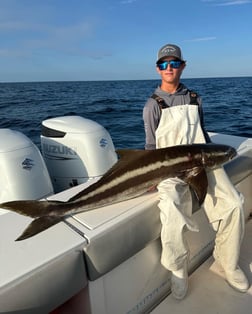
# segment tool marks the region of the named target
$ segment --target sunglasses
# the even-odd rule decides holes
[[[165,61],[161,63],[158,63],[157,66],[159,69],[160,70],[166,70],[168,66],[169,63],[170,65],[170,67],[176,69],[178,69],[181,65],[183,62],[179,60],[171,60],[169,61]]]

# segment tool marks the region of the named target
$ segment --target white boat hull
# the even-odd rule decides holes
[[[14,241],[31,219],[11,213],[0,216],[0,250],[2,272],[0,278],[0,313],[48,313],[57,308],[64,312],[69,307],[74,308],[74,313],[110,314],[133,313],[149,313],[152,309],[155,314],[166,313],[183,313],[174,309],[174,305],[158,305],[170,292],[170,273],[161,266],[160,261],[161,246],[159,236],[160,232],[159,211],[157,206],[158,198],[157,192],[153,192],[132,200],[105,207],[85,213],[78,214],[34,237],[20,242]],[[251,213],[252,195],[252,141],[248,139],[213,134],[214,141],[231,145],[237,148],[239,156],[225,166],[227,171],[236,187],[245,195],[245,214],[247,220]],[[213,247],[214,233],[209,225],[204,212],[200,210],[193,215],[201,227],[199,233],[187,232],[187,237],[191,252],[189,272],[194,274],[190,277],[194,279],[201,264],[209,258]],[[54,195],[53,199],[66,200],[84,186],[78,186],[64,192]],[[192,287],[188,300],[194,295],[194,288]],[[233,290],[228,287],[233,295]]]

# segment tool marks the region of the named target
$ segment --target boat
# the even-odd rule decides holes
[[[199,233],[187,232],[186,236],[190,249],[189,274],[189,292],[184,300],[178,301],[171,296],[170,285],[170,273],[160,263],[161,246],[160,239],[160,225],[158,203],[158,193],[154,190],[133,199],[72,216],[31,238],[21,241],[15,241],[32,219],[0,208],[0,313],[35,314],[65,314],[125,314],[148,313],[156,314],[171,313],[199,313],[246,314],[251,311],[252,301],[252,287],[245,293],[236,292],[223,279],[223,271],[214,261],[212,257],[215,235],[202,209],[192,214],[200,227]],[[0,129],[0,137],[7,139],[0,149],[1,188],[0,202],[18,199],[44,199],[65,201],[99,179],[117,160],[112,140],[108,132],[95,122],[78,116],[69,116],[49,119],[42,122],[41,143],[41,151],[24,135],[9,129]],[[252,279],[252,249],[251,245],[252,227],[252,139],[225,134],[209,133],[213,142],[233,146],[237,151],[238,155],[223,166],[234,185],[245,196],[244,211],[246,219],[246,232],[241,251],[240,263],[251,283]],[[39,165],[39,171],[32,174],[35,165]],[[17,166],[18,160],[22,164],[21,171]]]

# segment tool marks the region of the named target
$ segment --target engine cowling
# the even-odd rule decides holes
[[[48,119],[42,122],[41,145],[42,154],[48,169],[55,191],[58,192],[87,181],[102,176],[117,160],[117,155],[110,135],[104,127],[94,121],[78,116],[65,116]]]
[[[27,137],[21,132],[10,129],[0,129],[0,136],[1,140],[0,147],[0,203],[15,200],[25,200],[40,199],[48,196],[54,193],[52,183],[44,161],[38,147]]]

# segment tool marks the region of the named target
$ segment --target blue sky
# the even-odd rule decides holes
[[[155,62],[158,48],[167,43],[175,43],[182,47],[184,57],[187,61],[187,67],[183,74],[183,78],[207,77],[252,76],[252,1],[246,0],[183,0],[177,1],[157,0],[0,0],[0,82],[90,80],[156,79]]]

